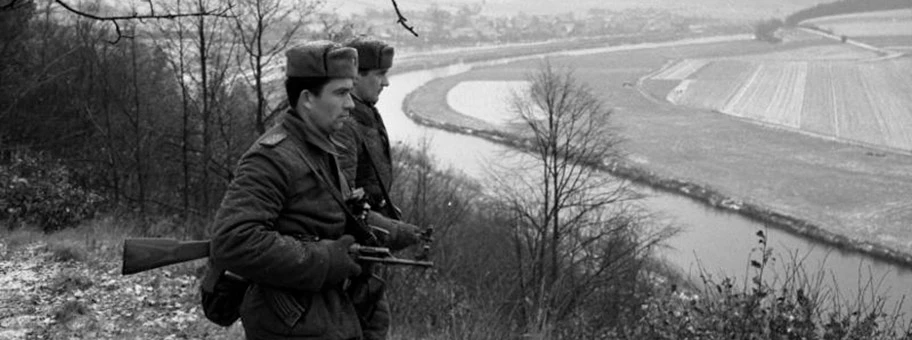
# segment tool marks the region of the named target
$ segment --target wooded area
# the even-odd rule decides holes
[[[281,96],[273,70],[283,62],[281,54],[292,40],[323,35],[304,31],[304,24],[315,8],[315,2],[286,2],[275,0],[242,0],[230,4],[209,0],[167,2],[148,9],[159,19],[104,19],[112,17],[86,13],[132,12],[98,5],[71,11],[54,1],[19,1],[5,3],[0,13],[0,108],[0,158],[21,171],[46,171],[40,165],[59,160],[56,179],[42,176],[48,190],[65,190],[67,186],[94,191],[100,199],[89,206],[75,198],[65,204],[88,212],[100,208],[159,215],[177,215],[188,221],[205,221],[217,204],[238,157],[281,109]],[[26,210],[42,204],[36,194],[23,187],[22,202],[7,202],[14,210],[0,213],[27,216]],[[45,229],[65,227],[67,223],[49,223]],[[66,208],[55,213],[67,216]]]

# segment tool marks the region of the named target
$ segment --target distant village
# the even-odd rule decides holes
[[[718,33],[749,29],[750,23],[735,26],[731,22],[718,19],[679,15],[667,10],[655,9],[633,9],[622,11],[615,11],[603,9],[590,9],[584,13],[560,13],[552,15],[531,15],[522,13],[508,17],[483,16],[480,5],[464,5],[455,10],[431,8],[424,11],[408,13],[408,24],[414,27],[419,34],[417,38],[397,25],[391,25],[397,15],[391,10],[368,9],[363,14],[354,14],[346,18],[324,18],[323,25],[335,24],[336,28],[358,32],[367,32],[380,38],[392,41],[399,47],[430,48],[440,46],[467,46],[529,42],[567,38],[580,38],[613,35],[662,33]]]

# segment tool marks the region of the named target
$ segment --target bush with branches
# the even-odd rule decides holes
[[[912,325],[902,325],[898,314],[887,309],[883,298],[876,297],[872,300],[866,300],[859,296],[855,304],[849,305],[821,285],[825,274],[809,275],[798,260],[793,258],[786,268],[785,279],[778,284],[768,278],[772,273],[773,254],[763,231],[758,231],[759,245],[753,251],[754,258],[749,263],[753,275],[747,284],[739,286],[733,278],[714,279],[706,274],[701,274],[704,289],[697,294],[671,289],[655,295],[644,306],[645,314],[616,338],[635,339],[836,339],[856,340],[897,339],[912,340]]]
[[[101,195],[74,183],[74,172],[68,167],[58,161],[39,154],[24,151],[12,154],[8,163],[0,164],[0,218],[7,219],[9,229],[21,225],[34,225],[46,232],[54,231],[74,226],[86,219],[94,216],[105,200]]]

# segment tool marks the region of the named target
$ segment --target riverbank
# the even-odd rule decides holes
[[[647,165],[628,160],[603,161],[593,160],[591,165],[620,177],[629,179],[664,191],[686,196],[713,208],[736,213],[760,222],[770,224],[792,233],[819,241],[845,250],[859,252],[886,261],[908,267],[912,267],[912,255],[878,243],[851,237],[827,229],[818,224],[771,207],[757,201],[741,199],[717,189],[710,185],[656,171]],[[521,149],[529,147],[525,141],[518,135],[470,117],[459,115],[451,110],[423,110],[413,106],[415,91],[408,95],[403,105],[403,111],[415,122],[422,125],[452,132],[480,137],[493,142]]]
[[[877,259],[912,268],[912,255],[900,252],[880,245],[853,239],[826,230],[819,226],[799,218],[775,211],[759,203],[749,202],[725,195],[711,187],[676,178],[661,176],[651,170],[634,165],[630,162],[622,160],[591,160],[587,165],[609,173],[613,175],[663,191],[680,195],[693,199],[713,208],[742,215],[762,223],[767,223],[800,236],[810,238],[836,247],[843,250],[855,251],[872,256]],[[477,137],[525,151],[531,151],[531,141],[516,135],[496,130],[471,128],[438,121],[409,109],[406,106],[405,111],[408,117],[417,123],[428,127]]]

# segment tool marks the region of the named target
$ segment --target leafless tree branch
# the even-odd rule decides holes
[[[186,13],[174,13],[156,14],[153,6],[150,1],[150,14],[143,14],[135,13],[128,15],[115,15],[111,16],[94,14],[82,11],[62,0],[56,0],[54,1],[68,11],[81,16],[92,19],[102,21],[129,20],[156,19],[174,19],[184,17],[213,16],[218,17],[230,17],[228,13],[233,7],[233,3],[229,2],[227,7],[211,10]]]
[[[179,12],[175,13],[156,13],[155,8],[151,0],[147,1],[149,5],[149,14],[144,14],[134,13],[127,15],[99,15],[80,10],[71,4],[63,0],[55,0],[55,2],[69,12],[88,19],[111,22],[114,26],[116,37],[114,40],[107,42],[114,44],[118,42],[123,38],[132,38],[132,36],[125,35],[120,28],[119,21],[153,19],[174,19],[186,17],[212,16],[215,17],[229,17],[229,12],[233,7],[233,2],[228,2],[226,7],[210,10],[194,12],[184,13]],[[7,6],[11,6],[19,1],[14,0]]]
[[[0,7],[0,11],[11,10],[15,9],[18,7],[16,6],[24,5],[28,2],[20,0],[19,0],[10,0],[9,2],[3,3]]]
[[[420,36],[415,32],[414,27],[415,26],[409,26],[406,22],[409,20],[402,15],[397,3],[396,0],[391,0],[397,16],[397,22],[416,37]]]

